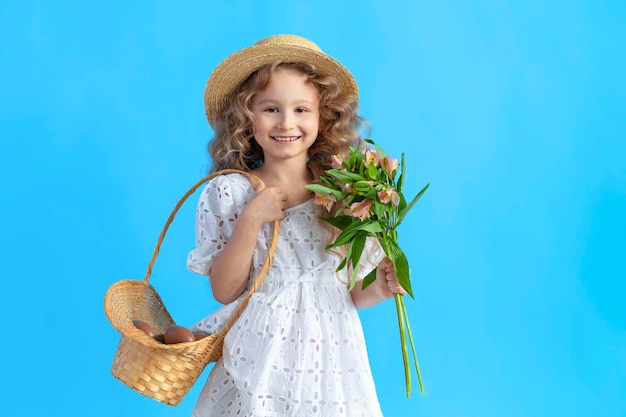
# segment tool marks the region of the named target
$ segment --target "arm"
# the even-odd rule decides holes
[[[384,258],[377,267],[376,276],[376,280],[364,290],[361,289],[362,285],[362,280],[358,281],[351,292],[352,300],[357,308],[365,308],[373,306],[389,298],[392,298],[397,293],[404,295],[406,292],[400,285],[395,274],[391,260],[388,258]]]
[[[232,234],[221,253],[216,258],[208,274],[214,298],[222,304],[227,304],[235,300],[244,290],[248,280],[253,255],[259,231],[263,223],[247,208],[239,217]]]
[[[227,304],[235,300],[244,290],[248,281],[254,252],[260,228],[263,224],[284,218],[283,210],[287,198],[286,194],[275,188],[262,188],[244,208],[237,220],[233,231],[224,248],[215,259],[208,274],[214,298],[221,303]]]

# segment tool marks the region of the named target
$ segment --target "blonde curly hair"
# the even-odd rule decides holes
[[[340,82],[335,77],[318,73],[312,64],[304,63],[287,63],[279,61],[261,67],[251,74],[230,96],[223,111],[218,113],[214,125],[214,136],[209,143],[208,151],[212,161],[211,172],[227,169],[237,169],[249,172],[263,163],[263,151],[254,139],[254,119],[252,111],[253,97],[268,86],[272,75],[279,67],[293,69],[301,72],[307,76],[308,80],[319,92],[320,132],[314,143],[308,150],[308,167],[315,179],[319,178],[326,170],[331,168],[331,155],[345,155],[351,146],[361,146],[360,130],[367,127],[367,122],[358,115],[358,96],[343,94]]]

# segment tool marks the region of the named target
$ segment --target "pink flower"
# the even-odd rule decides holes
[[[379,191],[377,194],[379,199],[382,204],[387,204],[390,202],[392,202],[394,206],[398,206],[399,202],[399,196],[398,194],[393,187],[391,187],[384,190]]]
[[[325,207],[325,209],[329,212],[336,201],[336,197],[332,194],[321,194],[315,193],[314,203]]]
[[[332,167],[340,169],[343,167],[343,159],[338,155],[332,155],[331,157],[331,161]]]
[[[352,216],[357,217],[362,221],[370,217],[370,208],[373,201],[368,199],[360,202],[353,203],[350,207]]]
[[[380,155],[377,151],[369,149],[365,151],[365,163],[368,167],[372,165],[377,166],[380,160]]]
[[[352,213],[349,207],[347,207],[342,210],[341,214],[345,216],[351,216],[352,214]]]
[[[399,164],[398,161],[390,156],[386,156],[383,159],[380,163],[383,170],[387,172],[389,174],[390,178],[397,169]]]

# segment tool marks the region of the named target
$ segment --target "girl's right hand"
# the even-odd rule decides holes
[[[287,206],[288,194],[275,187],[266,187],[262,182],[255,185],[256,194],[243,210],[242,214],[254,220],[259,226],[265,223],[283,219],[285,216],[284,210]]]

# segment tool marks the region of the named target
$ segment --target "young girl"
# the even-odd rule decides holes
[[[318,217],[322,214],[305,185],[315,182],[331,165],[331,155],[345,155],[350,146],[360,146],[357,86],[350,72],[337,61],[326,55],[311,41],[292,35],[280,35],[267,38],[226,58],[212,73],[205,90],[206,114],[215,134],[209,148],[214,171],[231,168],[252,172],[260,181],[250,181],[241,174],[222,175],[212,180],[201,193],[197,209],[196,248],[189,253],[188,267],[191,271],[209,276],[214,299],[226,305],[196,325],[193,330],[217,333],[233,313],[263,265],[272,239],[272,222],[280,220],[279,239],[270,269],[238,320],[225,337],[222,358],[214,365],[193,412],[193,416],[267,417],[271,416],[364,417],[382,416],[370,370],[362,328],[356,309],[370,306],[404,291],[398,283],[390,261],[382,256],[374,241],[368,243],[370,256],[361,263],[360,279],[377,267],[376,281],[364,291],[359,284],[349,292],[346,269],[336,272],[342,255],[324,249],[336,233]]]

